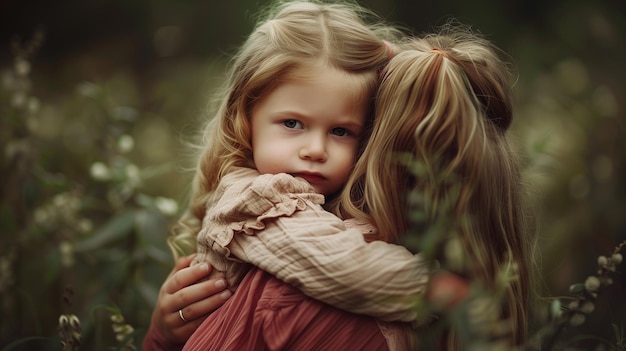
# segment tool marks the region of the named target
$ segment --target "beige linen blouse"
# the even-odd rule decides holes
[[[216,270],[225,274],[230,287],[236,287],[251,265],[256,266],[299,289],[308,296],[349,312],[377,317],[385,321],[414,321],[416,317],[414,296],[425,293],[428,281],[428,265],[419,254],[414,255],[402,246],[380,241],[366,242],[362,234],[376,230],[373,226],[353,220],[342,220],[321,208],[324,200],[305,180],[285,174],[261,175],[255,170],[247,168],[237,168],[223,178],[211,199],[197,239],[198,253],[194,263],[209,262]]]

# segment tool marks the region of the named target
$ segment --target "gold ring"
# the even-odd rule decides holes
[[[180,310],[178,312],[180,317],[182,321],[187,322],[187,321],[183,315],[182,309],[178,309]]]

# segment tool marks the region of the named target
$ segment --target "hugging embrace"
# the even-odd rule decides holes
[[[500,270],[515,265],[517,278],[505,287],[500,317],[506,321],[505,339],[512,347],[525,341],[530,282],[528,238],[523,190],[517,158],[506,137],[512,121],[511,77],[502,53],[489,41],[463,27],[448,25],[435,34],[408,36],[352,2],[284,1],[275,4],[235,54],[215,114],[208,117],[202,133],[189,205],[170,243],[175,248],[191,241],[198,254],[181,258],[163,285],[144,344],[145,350],[409,350],[420,341],[421,322],[437,316],[418,316],[415,299],[421,297],[428,303],[449,308],[465,297],[471,281],[495,289]],[[417,191],[429,199],[424,210],[433,224],[438,219],[436,208],[456,193],[452,214],[463,219],[456,231],[467,259],[462,276],[438,268],[418,252],[412,252],[402,245],[407,236],[420,236],[410,227],[408,194]],[[459,349],[456,331],[448,329],[437,342],[438,349]],[[400,155],[430,167],[429,177],[417,177]],[[437,181],[440,176],[455,175],[455,188]]]

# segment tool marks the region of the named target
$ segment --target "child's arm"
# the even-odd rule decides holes
[[[386,320],[413,321],[416,317],[414,302],[415,297],[426,293],[429,274],[429,268],[419,255],[413,255],[404,247],[379,241],[367,243],[358,229],[345,229],[341,220],[320,208],[310,208],[296,213],[288,217],[282,217],[267,222],[265,228],[254,235],[235,235],[228,246],[232,255],[261,268],[299,289],[309,296],[350,312],[371,315]]]

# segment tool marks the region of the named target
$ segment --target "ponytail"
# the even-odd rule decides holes
[[[517,279],[505,287],[503,317],[509,320],[512,344],[520,344],[526,336],[526,313],[529,297],[528,246],[519,163],[505,135],[512,121],[510,78],[508,68],[491,43],[467,31],[448,30],[439,34],[411,40],[399,45],[400,51],[389,63],[383,73],[381,86],[377,97],[376,120],[371,138],[348,186],[364,195],[362,202],[349,203],[344,193],[344,211],[354,216],[367,216],[378,228],[384,240],[394,241],[408,230],[407,195],[411,190],[425,197],[427,223],[434,223],[440,215],[461,219],[458,234],[468,258],[466,272],[471,279],[479,281],[487,288],[498,288],[498,274],[507,267],[517,267]],[[424,167],[417,178],[398,157],[407,154]],[[441,213],[441,207],[452,201],[453,206],[447,212]],[[454,182],[441,182],[453,176]]]

